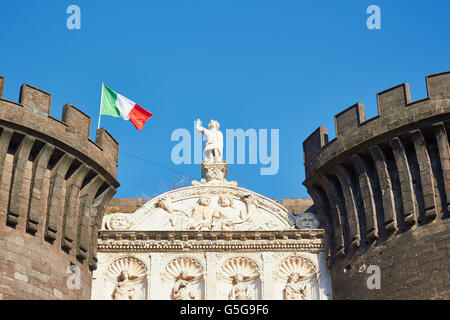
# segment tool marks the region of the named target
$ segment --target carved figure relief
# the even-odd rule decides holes
[[[233,282],[233,286],[228,296],[229,300],[253,300],[253,298],[248,292],[248,287],[244,282],[245,278],[244,277],[241,273],[239,273],[234,277]]]
[[[250,285],[254,285],[255,281],[260,279],[260,273],[257,266],[255,262],[247,258],[241,257],[238,257],[227,260],[222,268],[222,277],[232,283],[232,287],[228,294],[228,299],[233,300],[253,300],[258,298],[255,296],[255,292],[250,292]]]
[[[220,196],[218,201],[220,205],[214,212],[213,217],[213,229],[226,230],[234,230],[236,225],[242,224],[244,221],[242,220],[243,214],[240,210],[233,207],[233,199],[228,196],[224,195]]]
[[[193,280],[192,276],[187,275],[183,272],[181,272],[176,281],[173,288],[173,298],[176,300],[195,300],[198,298],[193,290],[190,280]]]
[[[125,215],[121,213],[116,213],[118,214],[113,214],[109,217],[108,218],[106,222],[106,226],[108,230],[115,230],[113,231],[120,230],[125,230],[129,228],[129,223],[128,219]]]
[[[174,202],[168,197],[162,197],[156,200],[153,208],[146,209],[149,217],[152,213],[156,213],[151,223],[160,225],[157,229],[164,230],[244,230],[282,230],[290,228],[286,222],[282,221],[271,213],[265,211],[265,208],[261,208],[257,199],[253,194],[243,194],[238,198],[232,196],[226,193],[215,195],[215,190],[211,190],[211,194],[201,193],[194,198],[184,198],[180,201]],[[135,223],[131,228],[137,230]],[[138,214],[145,217],[142,213]]]
[[[299,256],[292,256],[282,261],[279,267],[278,276],[283,280],[287,282],[284,289],[284,298],[287,300],[305,300],[308,298],[307,293],[307,289],[310,284],[310,279],[317,279],[317,273],[314,267],[311,262],[304,258]]]
[[[118,278],[117,279],[117,284],[113,291],[112,296],[113,300],[134,300],[134,298],[135,290],[132,281],[137,277],[129,275],[127,271],[122,271]]]
[[[256,217],[258,209],[258,206],[256,198],[252,195],[251,194],[243,196],[243,200],[246,205],[247,212],[246,213],[245,217],[243,218],[244,222],[251,224],[252,224],[256,221]]]
[[[296,224],[297,228],[302,229],[315,229],[319,228],[319,221],[316,215],[316,214],[309,212],[305,212],[297,216],[296,220]]]
[[[189,258],[178,258],[171,261],[166,268],[166,272],[175,280],[172,291],[172,298],[175,300],[192,300],[201,299],[201,293],[199,288],[199,284],[203,281],[203,269],[199,263],[193,259]]]
[[[205,168],[205,175],[207,180],[224,180],[225,178],[225,174],[222,167],[217,166],[210,166]]]
[[[169,199],[162,197],[155,203],[155,207],[163,209],[165,211],[170,214],[168,219],[172,227],[179,224],[182,224],[184,218],[188,216],[186,212],[176,207]]]
[[[188,222],[187,228],[191,230],[207,230],[211,229],[213,210],[210,205],[211,203],[211,198],[203,196],[198,199],[197,204],[192,207],[190,211],[190,216],[188,215],[190,219],[189,224]]]
[[[306,300],[306,280],[313,277],[314,275],[307,277],[302,276],[297,273],[293,273],[289,276],[285,289],[285,299],[288,300]]]
[[[130,225],[126,230],[250,230],[280,230],[293,229],[292,224],[289,220],[287,210],[277,203],[271,200],[241,188],[229,186],[205,186],[201,185],[183,188],[169,192],[148,202],[142,207],[128,217]],[[202,210],[205,218],[199,219]],[[209,215],[213,216],[209,222]],[[205,197],[210,199],[200,199]]]
[[[116,279],[116,284],[114,288],[111,296],[113,300],[136,300],[136,285],[145,281],[147,270],[145,266],[142,262],[137,259],[130,257],[125,257],[117,260],[109,267],[109,273],[112,277]]]

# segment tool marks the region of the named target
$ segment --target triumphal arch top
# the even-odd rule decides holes
[[[211,120],[208,130],[197,123],[197,129],[205,135],[206,141],[201,181],[192,181],[192,186],[169,191],[149,201],[133,213],[114,213],[105,215],[98,240],[98,268],[94,273],[92,299],[132,300],[145,299],[175,299],[180,300],[213,299],[247,300],[262,299],[288,299],[295,300],[331,298],[331,285],[327,267],[324,243],[324,234],[314,213],[293,214],[277,202],[249,190],[239,187],[236,182],[227,180],[228,166],[222,159],[223,140],[218,121]]]

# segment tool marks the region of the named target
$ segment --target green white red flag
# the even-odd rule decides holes
[[[102,89],[101,106],[100,115],[109,115],[115,117],[121,117],[125,120],[129,120],[138,130],[142,129],[145,123],[153,114],[134,102],[123,96],[113,90],[102,84]]]

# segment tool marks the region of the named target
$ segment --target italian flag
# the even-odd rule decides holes
[[[152,113],[146,110],[134,102],[123,96],[113,90],[102,84],[101,110],[100,113],[102,115],[109,115],[115,117],[121,117],[125,120],[130,120],[138,130],[142,129],[145,123],[152,115]]]

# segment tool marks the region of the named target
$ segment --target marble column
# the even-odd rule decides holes
[[[151,253],[150,256],[150,265],[151,269],[150,284],[149,292],[148,296],[150,300],[154,300],[163,299],[163,298],[159,296],[160,292],[162,291],[161,288],[160,271],[161,267],[161,253]]]
[[[263,267],[261,280],[262,290],[262,300],[268,300],[273,299],[272,290],[273,290],[274,282],[274,260],[273,253],[271,252],[264,252],[260,255],[262,255]]]
[[[217,257],[216,253],[213,253],[209,252],[205,254],[206,256],[206,264],[207,268],[205,276],[205,294],[206,300],[212,300],[216,299],[216,295],[217,287],[216,285],[217,281],[217,277],[216,275],[217,271],[216,267],[217,263]]]
[[[331,280],[330,275],[327,269],[326,257],[326,253],[325,252],[321,252],[317,254],[319,269],[318,281],[319,279],[320,300],[331,300],[332,298],[332,293]]]

